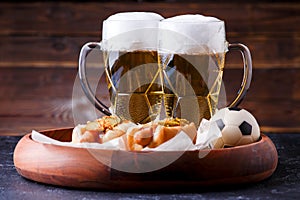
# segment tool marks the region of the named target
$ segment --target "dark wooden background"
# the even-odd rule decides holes
[[[72,98],[74,82],[76,82],[78,56],[81,46],[88,41],[100,41],[102,21],[114,13],[125,11],[150,11],[159,13],[165,17],[169,17],[180,14],[193,13],[215,16],[225,21],[228,41],[245,43],[251,50],[253,59],[253,80],[250,90],[241,106],[251,112],[257,119],[263,131],[274,132],[295,132],[300,131],[300,31],[300,1],[231,1],[227,0],[208,1],[170,0],[166,1],[81,1],[77,2],[69,1],[25,1],[21,3],[8,2],[0,2],[0,135],[22,135],[34,129],[38,130],[42,129],[74,126],[78,121],[74,120],[72,108],[81,111],[87,119],[89,114],[87,104],[89,104],[83,94]],[[224,77],[226,90],[229,99],[233,99],[240,83],[241,71],[241,57],[236,53],[228,53]],[[103,94],[103,97],[107,103],[107,96]]]

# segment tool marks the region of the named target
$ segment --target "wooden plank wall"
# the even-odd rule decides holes
[[[23,134],[35,128],[39,129],[74,125],[72,110],[72,90],[77,71],[78,54],[82,45],[89,41],[100,41],[102,21],[112,14],[125,11],[150,11],[159,13],[165,17],[189,13],[200,13],[206,15],[215,16],[225,21],[228,41],[244,43],[251,49],[253,60],[253,81],[250,90],[241,106],[253,113],[258,120],[263,130],[275,132],[293,132],[300,131],[300,28],[300,2],[294,1],[229,1],[224,0],[212,1],[175,1],[86,1],[82,2],[68,1],[50,2],[34,1],[18,3],[4,2],[0,3],[0,130],[0,134]],[[228,53],[224,78],[229,100],[233,98],[240,84],[241,70],[241,57],[236,53]],[[22,120],[21,125],[17,121]]]

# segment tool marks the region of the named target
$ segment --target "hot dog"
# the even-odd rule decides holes
[[[146,124],[135,124],[127,120],[121,120],[115,116],[106,116],[91,122],[89,122],[85,125],[80,125],[76,126],[73,130],[72,138],[72,142],[77,143],[89,142],[104,143],[116,138],[120,137],[126,134],[126,139],[127,149],[133,151],[139,151],[146,147],[150,148],[154,148],[168,141],[176,136],[182,129],[194,142],[197,130],[194,123],[190,123],[183,119],[169,118],[155,122],[150,122]]]

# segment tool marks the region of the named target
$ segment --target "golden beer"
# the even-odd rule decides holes
[[[199,124],[202,118],[210,119],[218,103],[218,96],[221,84],[224,64],[224,54],[193,55],[177,54],[172,55],[168,54],[159,54],[155,51],[133,51],[131,52],[105,52],[105,56],[107,80],[112,106],[113,112],[123,119],[130,119],[137,123],[146,123],[159,117],[173,117],[184,118]]]
[[[184,118],[197,124],[198,125],[203,118],[209,119],[214,113],[218,104],[218,97],[222,81],[225,53],[213,54],[193,54],[189,55],[185,54],[175,54],[159,53],[159,60],[162,66],[163,76],[164,101],[165,105],[166,115],[172,117]]]
[[[111,108],[113,113],[114,113],[123,119],[129,119],[137,123],[146,123],[156,118],[160,113],[163,96],[162,84],[159,66],[156,51],[147,51],[137,50],[139,51],[119,52],[113,51],[105,52],[104,56],[106,64],[106,71],[108,87],[112,104]]]

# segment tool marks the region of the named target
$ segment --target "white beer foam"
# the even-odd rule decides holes
[[[102,38],[104,49],[113,50],[138,50],[157,49],[158,22],[164,18],[160,15],[156,13],[150,12],[124,12],[115,14],[107,18],[103,23]]]
[[[166,51],[176,53],[186,53],[190,54],[209,53],[222,53],[227,51],[227,45],[225,33],[225,25],[223,21],[214,17],[205,16],[198,14],[187,14],[185,15],[181,15],[165,19],[159,22],[159,34],[158,39],[160,51]]]

